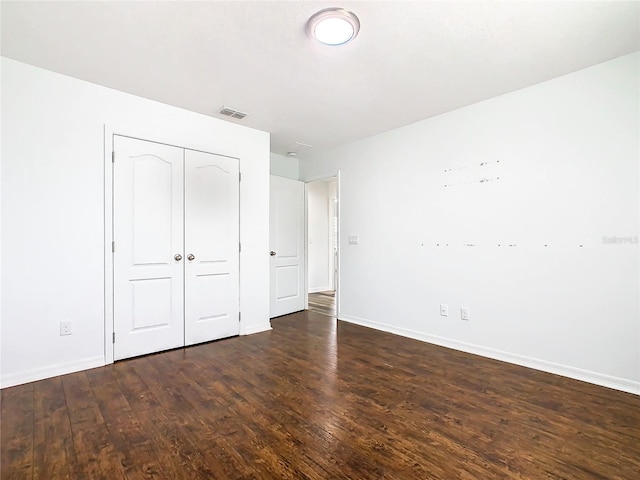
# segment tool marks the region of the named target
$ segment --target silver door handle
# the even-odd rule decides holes
[[[183,257],[181,256],[183,255],[177,254],[174,257],[174,259],[177,261],[181,261]]]
[[[274,251],[270,251],[270,256],[275,256],[276,254],[276,252]]]
[[[195,259],[195,256],[193,254],[189,254],[187,257],[188,260],[191,261]]]

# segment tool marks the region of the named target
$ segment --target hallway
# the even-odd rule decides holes
[[[309,296],[309,310],[315,312],[334,317],[336,316],[336,306],[335,291],[324,291],[326,292],[310,293]]]

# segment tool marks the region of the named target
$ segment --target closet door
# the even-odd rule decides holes
[[[114,348],[114,359],[120,359],[178,347],[184,345],[184,316],[183,293],[184,282],[183,207],[183,149],[131,138],[114,135],[113,198],[113,230],[115,249],[113,256],[114,274],[114,330],[116,337]]]
[[[185,340],[185,344],[189,345],[239,334],[239,163],[237,159],[185,149]]]

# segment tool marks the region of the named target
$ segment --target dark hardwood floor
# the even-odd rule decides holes
[[[640,397],[371,330],[307,311],[273,320],[272,331],[119,362],[113,365],[2,390],[1,421],[1,479],[11,479],[438,479],[619,479],[636,480],[640,471]]]
[[[309,310],[334,317],[336,316],[336,306],[335,291],[325,291],[327,292],[309,293],[308,298]]]

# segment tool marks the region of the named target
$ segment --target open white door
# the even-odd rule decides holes
[[[184,286],[183,251],[183,149],[126,137],[114,136],[114,149],[116,156],[113,173],[114,249],[114,330],[118,337],[114,347],[114,356],[116,360],[182,346],[184,342],[183,290]]]
[[[271,318],[303,310],[305,301],[304,227],[304,183],[299,181],[275,176],[271,176],[270,187],[270,235],[271,261],[270,265],[271,283]]]
[[[239,334],[239,164],[238,159],[185,149],[185,346]]]

